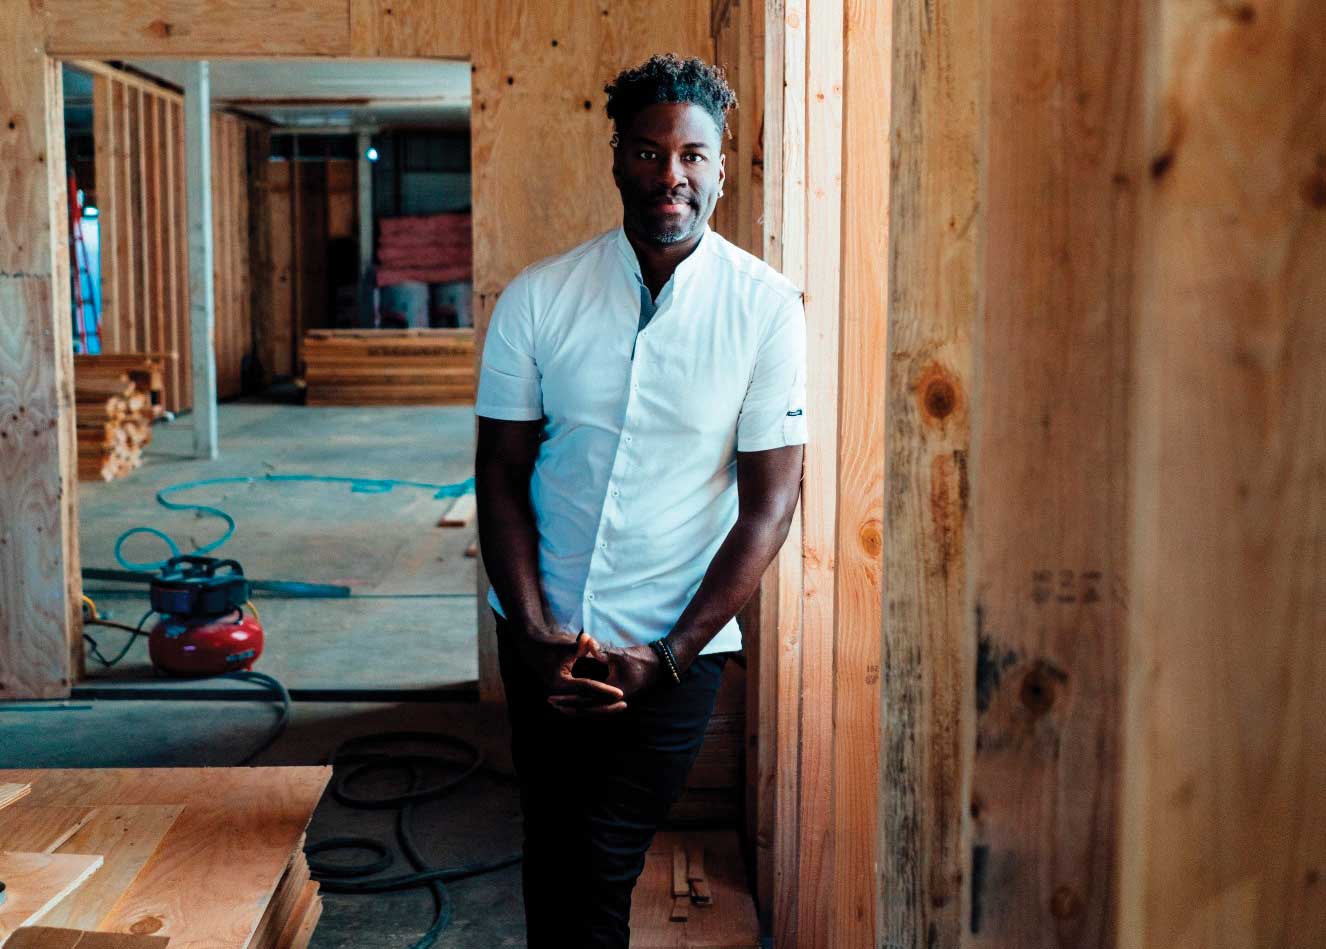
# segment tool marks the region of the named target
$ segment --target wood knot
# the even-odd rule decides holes
[[[1303,198],[1309,206],[1320,209],[1326,207],[1326,175],[1315,173],[1308,177],[1303,187]]]
[[[921,371],[914,388],[917,395],[923,420],[932,425],[942,425],[961,408],[962,396],[958,382],[947,368],[938,362],[932,362]]]
[[[863,550],[867,555],[873,558],[878,557],[882,550],[882,524],[876,520],[871,520],[861,526],[858,536]]]
[[[130,928],[130,932],[137,935],[149,935],[157,932],[164,927],[164,922],[160,917],[152,916],[148,916],[135,921]]]
[[[1167,150],[1154,158],[1151,163],[1150,167],[1150,171],[1152,178],[1158,180],[1164,177],[1173,165],[1174,159],[1174,154],[1172,150]]]
[[[1056,919],[1063,920],[1074,919],[1081,916],[1084,910],[1084,904],[1081,896],[1068,886],[1060,886],[1054,892],[1051,902],[1051,913]]]
[[[159,39],[167,39],[175,33],[174,25],[167,21],[159,19],[151,22],[146,26],[144,32],[153,37]]]
[[[1045,660],[1038,660],[1023,678],[1019,694],[1022,703],[1034,716],[1041,717],[1053,707],[1056,698],[1057,684],[1066,682],[1067,676],[1064,672]]]

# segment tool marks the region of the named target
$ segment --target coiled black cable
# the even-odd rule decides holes
[[[440,733],[402,731],[357,737],[338,746],[329,759],[334,769],[330,789],[333,798],[347,807],[368,810],[398,810],[395,829],[397,841],[413,872],[378,878],[395,862],[389,848],[377,839],[359,836],[332,837],[305,847],[311,873],[325,892],[363,894],[427,887],[434,898],[435,915],[430,928],[408,949],[429,949],[452,921],[452,902],[445,884],[512,866],[522,859],[517,854],[495,860],[444,868],[430,866],[414,840],[411,828],[416,808],[422,803],[443,797],[474,776],[483,766],[483,755],[477,747],[457,737]],[[377,798],[351,793],[349,786],[367,776],[394,773],[407,777],[407,792]],[[360,850],[375,854],[377,859],[354,864],[313,859],[319,855],[341,850]],[[406,743],[439,746],[444,753],[388,752],[376,746]],[[460,768],[458,772],[436,783],[425,783],[425,771],[440,767]]]

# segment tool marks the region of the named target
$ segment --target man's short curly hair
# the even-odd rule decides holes
[[[606,112],[617,128],[647,106],[659,103],[693,103],[705,109],[712,117],[721,135],[726,129],[726,113],[737,105],[736,96],[728,84],[723,69],[697,58],[683,59],[672,53],[655,55],[639,66],[622,71],[613,81],[604,87],[607,94]]]

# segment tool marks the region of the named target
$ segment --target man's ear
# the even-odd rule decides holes
[[[621,151],[620,144],[620,139],[618,134],[615,130],[610,139],[610,146],[612,153],[612,159],[611,163],[613,179],[620,189],[621,183],[620,156]]]
[[[726,178],[725,164],[726,160],[726,153],[720,150],[719,155],[719,164],[718,183],[721,190]]]

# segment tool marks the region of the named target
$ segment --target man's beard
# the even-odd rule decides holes
[[[685,212],[679,219],[672,221],[656,217],[651,210],[651,206],[658,196],[639,195],[634,203],[634,231],[651,243],[662,246],[670,245],[686,240],[694,234],[699,217],[699,212],[693,198],[685,200],[690,217]]]

